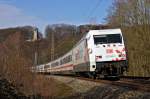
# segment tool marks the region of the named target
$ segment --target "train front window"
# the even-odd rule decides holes
[[[97,35],[99,36],[94,36],[94,43],[97,44],[103,44],[107,43],[107,36],[105,35],[99,35],[101,36]]]
[[[107,37],[108,43],[122,43],[122,38],[120,34],[111,34],[107,35]]]
[[[94,36],[94,43],[97,44],[101,44],[114,43],[122,43],[122,36],[119,34],[109,34],[105,35],[98,35]]]

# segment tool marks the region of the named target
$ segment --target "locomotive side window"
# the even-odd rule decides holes
[[[122,38],[120,34],[110,34],[106,35],[98,35],[94,36],[94,43],[97,44],[101,44],[114,43],[122,43]]]

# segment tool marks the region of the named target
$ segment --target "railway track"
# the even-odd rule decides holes
[[[138,77],[134,78],[136,77],[130,77],[132,76],[125,77],[125,76],[120,78],[120,80],[111,80],[113,79],[109,80],[111,79],[107,80],[99,79],[94,79],[82,77],[71,76],[67,76],[65,77],[69,77],[73,78],[71,77],[82,80],[90,81],[98,83],[102,83],[115,86],[126,88],[133,90],[143,91],[146,92],[150,92],[150,80],[147,76],[146,78],[144,77]]]
[[[110,80],[106,80],[96,79],[94,81],[94,79],[79,77],[76,78],[83,80],[92,81],[94,82],[107,84],[126,88],[133,90],[143,91],[150,92],[150,80],[146,79],[148,78],[145,79],[144,77],[139,79],[137,78],[132,79],[132,77],[127,78],[129,77],[122,78],[119,80],[114,81]]]

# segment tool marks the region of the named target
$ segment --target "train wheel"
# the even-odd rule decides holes
[[[98,78],[97,77],[96,73],[94,72],[90,73],[88,73],[88,77],[94,79]]]
[[[92,76],[91,72],[88,72],[87,75],[88,78],[92,78]]]

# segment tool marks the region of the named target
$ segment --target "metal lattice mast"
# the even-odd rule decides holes
[[[52,32],[51,35],[51,60],[54,60],[54,49],[55,45],[54,42],[55,44],[54,39],[54,32]]]
[[[34,58],[34,65],[37,66],[38,62],[38,54],[37,49],[38,51],[38,45],[35,45],[35,49]],[[32,42],[33,41],[34,42],[38,40],[38,28],[35,27],[33,31],[34,31],[33,36]]]

